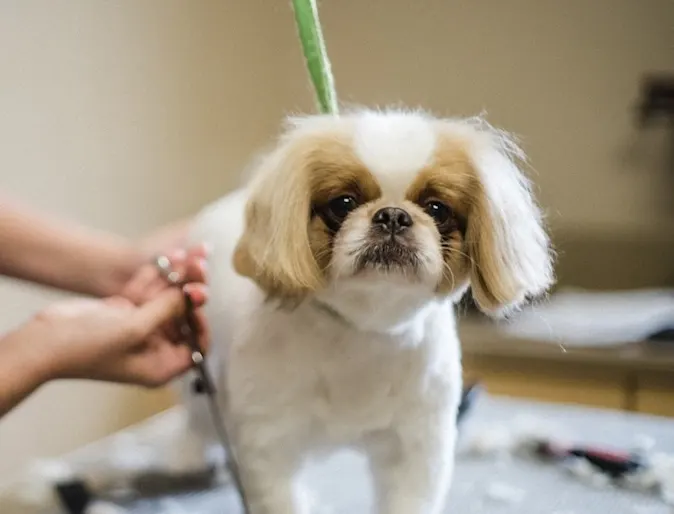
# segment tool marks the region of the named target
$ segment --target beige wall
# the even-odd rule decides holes
[[[310,90],[299,54],[289,3],[269,0],[220,1],[154,0],[107,2],[102,0],[4,1],[0,3],[0,184],[2,189],[55,213],[134,236],[198,207],[231,186],[251,151],[265,143],[285,111],[312,109]],[[323,0],[321,10],[341,99],[358,104],[403,104],[430,108],[442,114],[474,114],[486,108],[492,122],[520,134],[536,170],[542,198],[554,227],[628,236],[638,232],[674,235],[674,211],[666,209],[674,188],[661,160],[666,149],[659,134],[638,141],[630,119],[640,77],[644,71],[674,69],[674,4],[669,0],[468,1],[424,0]],[[166,403],[165,398],[107,385],[57,384],[47,387],[0,424],[0,476],[30,456],[56,454],[137,419]],[[7,298],[0,313],[0,330],[6,329],[52,298],[41,291],[1,282],[0,297]]]
[[[512,0],[508,1],[436,0],[325,0],[321,11],[339,93],[343,101],[381,105],[395,103],[425,107],[446,115],[473,115],[486,108],[490,121],[520,135],[535,169],[542,199],[556,228],[579,227],[587,231],[611,231],[621,235],[635,231],[667,230],[674,238],[674,173],[663,166],[666,153],[670,151],[671,133],[661,131],[639,138],[632,119],[642,72],[674,70],[674,3],[670,0]],[[307,83],[293,46],[292,18],[287,13],[280,17],[286,40],[281,54],[287,70],[286,105],[294,106],[303,98]]]
[[[53,213],[132,236],[140,235],[160,224],[191,212],[236,183],[238,171],[254,149],[266,143],[282,114],[278,101],[266,91],[274,81],[272,63],[273,41],[253,35],[253,26],[265,33],[272,19],[264,14],[263,1],[211,1],[153,0],[112,2],[83,0],[53,1],[0,1],[0,190]],[[0,423],[0,477],[30,456],[57,454],[129,423],[166,404],[165,395],[153,395],[126,388],[98,384],[62,383],[46,387]],[[5,281],[0,283],[0,332],[6,330],[57,295]]]

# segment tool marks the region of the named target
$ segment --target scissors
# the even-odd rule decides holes
[[[185,291],[181,282],[179,273],[173,270],[169,259],[165,256],[160,256],[156,259],[155,264],[161,275],[172,286],[176,286],[181,288],[185,304],[185,316],[183,322],[180,326],[180,331],[190,349],[193,368],[197,374],[197,381],[195,385],[195,390],[206,395],[213,424],[219,441],[225,452],[226,460],[225,464],[232,478],[242,503],[244,514],[250,514],[250,510],[244,490],[238,465],[234,456],[234,452],[226,429],[225,422],[217,401],[217,391],[213,380],[206,363],[206,358],[199,345],[198,336],[198,323],[195,311],[195,305],[189,294]]]

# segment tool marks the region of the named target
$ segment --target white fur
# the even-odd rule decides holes
[[[436,144],[436,135],[427,119],[421,115],[403,112],[397,113],[384,113],[366,112],[358,119],[354,134],[354,148],[357,155],[368,168],[377,178],[382,189],[383,195],[392,200],[401,201],[412,177],[425,166],[430,163]]]
[[[228,371],[224,385],[229,393],[230,425],[237,434],[239,465],[252,468],[257,478],[253,493],[263,503],[254,505],[254,513],[292,514],[305,512],[291,484],[306,457],[344,446],[359,447],[373,458],[373,471],[378,479],[383,514],[436,513],[443,503],[453,463],[455,413],[461,387],[458,340],[455,331],[451,301],[428,301],[428,290],[395,283],[351,283],[337,294],[326,292],[320,298],[350,320],[348,324],[309,302],[292,311],[278,310],[275,304],[264,303],[263,295],[251,281],[241,278],[231,268],[232,252],[242,228],[239,223],[245,191],[238,191],[209,208],[199,221],[195,239],[209,241],[213,248],[210,266],[211,299],[206,311],[213,331],[214,350]],[[201,434],[210,432],[210,422],[200,400],[189,393],[186,380],[187,407],[203,421],[194,425]],[[371,332],[362,328],[391,331]]]
[[[308,506],[296,475],[306,459],[347,445],[361,450],[370,458],[380,514],[439,514],[451,481],[455,440],[455,419],[461,388],[460,350],[451,297],[438,298],[434,289],[442,269],[442,258],[430,252],[426,280],[412,282],[403,276],[361,275],[355,277],[343,269],[332,276],[327,288],[306,299],[296,309],[284,309],[266,298],[253,281],[238,275],[232,267],[234,249],[244,229],[243,213],[250,191],[246,188],[228,195],[207,208],[197,219],[191,240],[210,243],[212,250],[209,264],[211,297],[205,311],[212,330],[211,364],[219,384],[229,429],[236,443],[237,460],[244,471],[253,514],[304,514]],[[429,161],[436,142],[429,120],[418,114],[367,114],[340,118],[317,117],[294,121],[297,133],[340,127],[352,131],[356,152],[377,179],[397,197]],[[182,382],[186,405],[190,412],[192,430],[183,447],[174,449],[182,459],[198,454],[199,445],[214,441],[204,400],[190,393],[189,377]],[[346,239],[357,230],[344,229]],[[496,177],[495,187],[504,182]]]

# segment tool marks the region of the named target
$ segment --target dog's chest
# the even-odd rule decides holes
[[[265,410],[271,415],[294,420],[309,430],[323,432],[333,440],[344,440],[367,431],[387,428],[414,407],[428,381],[428,351],[425,345],[410,339],[410,335],[396,336],[362,332],[333,320],[323,318],[271,316],[247,330],[246,336],[232,347],[230,363],[230,388],[234,393],[233,407],[242,414],[255,406],[256,411]]]
[[[311,396],[314,416],[333,431],[348,430],[354,424],[361,428],[380,429],[390,425],[396,417],[404,411],[407,404],[418,396],[423,378],[423,354],[416,348],[403,348],[400,341],[388,337],[359,334],[345,334],[336,349],[326,345],[323,349],[323,357],[319,356],[314,362],[313,371],[307,375],[307,394]]]

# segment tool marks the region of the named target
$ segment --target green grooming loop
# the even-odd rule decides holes
[[[299,36],[310,77],[315,90],[319,111],[323,114],[339,115],[336,93],[330,63],[326,50],[316,4],[316,0],[293,0],[293,5]]]

